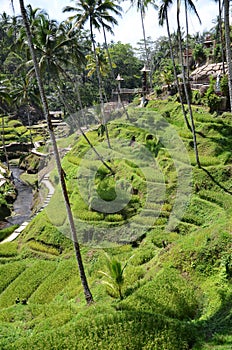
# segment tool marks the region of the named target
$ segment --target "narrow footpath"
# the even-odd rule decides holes
[[[48,205],[50,200],[53,195],[55,190],[52,184],[49,179],[49,174],[46,174],[43,178],[41,182],[43,184],[47,187],[48,191],[48,193],[46,198],[43,204],[35,215],[30,218],[31,219],[24,222],[11,234],[6,238],[2,241],[1,240],[0,244],[8,242],[10,242],[16,239],[27,226],[34,217],[39,213]]]

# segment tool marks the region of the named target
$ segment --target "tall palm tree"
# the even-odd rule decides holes
[[[201,21],[199,16],[193,3],[189,0],[184,0],[185,11],[185,15],[186,31],[186,58],[187,74],[188,82],[189,80],[189,31],[188,18],[188,14],[189,10],[193,9],[198,18],[200,25],[201,23]]]
[[[7,169],[10,170],[8,155],[5,142],[5,124],[4,115],[6,111],[5,112],[4,105],[9,105],[11,101],[11,96],[8,89],[9,83],[10,83],[9,80],[5,79],[4,79],[0,81],[0,108],[2,116],[1,115],[2,125],[2,130],[1,134],[3,149],[7,166]]]
[[[167,0],[163,0],[163,2],[159,10],[159,24],[162,26],[164,23],[164,19],[166,22],[166,24],[168,36],[169,48],[173,66],[174,74],[178,92],[184,118],[186,125],[187,126],[190,131],[191,127],[187,118],[186,112],[185,110],[184,103],[181,90],[177,73],[176,64],[175,62],[173,49],[171,37],[170,30],[168,15],[168,8],[172,2],[172,1]]]
[[[102,120],[105,127],[108,146],[111,147],[109,138],[107,125],[106,125],[104,109],[103,87],[102,78],[100,72],[96,47],[94,35],[94,28],[100,30],[103,25],[106,29],[110,27],[113,18],[110,14],[111,12],[115,13],[116,10],[113,2],[109,0],[81,0],[77,2],[75,7],[70,6],[66,6],[63,10],[63,12],[75,12],[75,14],[69,17],[69,21],[74,21],[74,26],[79,28],[83,28],[84,24],[89,20],[90,30],[90,34],[93,50],[94,55],[96,63],[98,83],[99,85],[99,90],[101,110]]]
[[[108,57],[109,64],[110,66],[110,70],[113,81],[115,81],[116,77],[115,78],[114,72],[113,65],[110,53],[106,35],[106,31],[111,32],[109,33],[114,34],[112,29],[110,25],[106,26],[105,25],[104,21],[102,21],[102,27],[104,39],[104,42]],[[119,100],[119,102],[122,107],[127,119],[129,120],[130,119],[128,113],[122,100],[121,93],[120,89],[118,84],[116,84],[116,88]],[[115,15],[120,16],[121,16],[122,8],[118,5],[112,2],[112,9]],[[111,17],[111,25],[117,25],[118,23],[116,19],[112,16]]]
[[[71,76],[64,68],[66,66],[72,66],[73,60],[75,55],[75,65],[83,64],[85,60],[81,47],[75,37],[70,32],[66,32],[64,27],[62,24],[58,27],[56,21],[50,21],[48,15],[41,11],[32,23],[37,24],[33,38],[34,49],[38,58],[38,63],[40,71],[41,72],[48,75],[48,82],[50,87],[52,81],[57,85],[57,83],[61,85],[62,83],[61,77],[73,83],[74,89],[76,92],[77,98],[81,112],[83,110],[78,87],[76,83]],[[78,125],[79,129],[87,142],[107,169],[112,173],[114,172],[99,154],[88,138],[82,130],[79,124]],[[70,113],[76,112],[65,102],[60,93],[60,97]],[[33,73],[35,68],[34,64],[28,74]],[[61,93],[62,89],[58,88],[58,92]]]
[[[230,30],[229,11],[230,0],[224,0],[224,14],[225,30],[225,34],[226,50],[226,54],[228,69],[228,81],[229,89],[230,103],[230,107],[232,113],[232,58],[231,49]]]
[[[90,290],[88,284],[87,278],[85,272],[77,236],[74,220],[72,213],[67,189],[65,181],[65,177],[64,172],[62,168],[59,154],[55,137],[53,130],[53,127],[49,111],[47,99],[45,93],[38,62],[33,44],[31,32],[24,3],[24,0],[19,0],[20,5],[21,13],[27,36],[28,43],[33,61],[35,72],[40,93],[41,100],[43,107],[44,113],[47,123],[48,130],[53,147],[56,163],[62,190],[71,231],[72,238],[80,276],[87,304],[93,303],[93,298]]]
[[[195,126],[189,95],[187,85],[185,69],[183,58],[182,37],[181,33],[180,18],[180,14],[181,0],[177,0],[177,31],[179,50],[181,63],[182,75],[184,91],[188,107],[189,114],[190,118],[192,135],[193,135],[193,141],[196,160],[198,167],[200,167],[200,163],[197,144]],[[173,4],[173,0],[164,0],[161,8],[160,15],[161,24],[163,19],[166,19],[166,24],[167,22],[167,17],[168,19],[167,12],[169,6]],[[191,9],[193,9],[196,14],[197,12],[195,6],[191,0],[188,0],[188,5],[189,5]],[[189,123],[187,123],[187,126],[189,126]],[[183,110],[184,115],[185,117],[185,113]],[[187,118],[184,119],[187,121]]]
[[[196,162],[199,168],[201,167],[199,157],[197,143],[195,127],[195,125],[192,110],[188,89],[186,78],[185,68],[183,59],[182,38],[181,33],[180,18],[180,14],[181,0],[177,0],[177,30],[179,42],[179,49],[181,62],[182,74],[183,84],[189,113],[193,138],[194,149],[195,153]],[[195,6],[191,0],[188,0],[188,3],[191,9],[193,9],[196,14],[196,10]]]
[[[146,34],[145,29],[145,25],[144,20],[146,12],[146,10],[149,4],[153,6],[156,9],[158,9],[158,6],[156,5],[154,0],[131,0],[131,2],[132,6],[136,5],[137,9],[138,12],[139,10],[140,15],[142,28],[144,45],[146,60],[146,62],[144,62],[149,70],[150,70],[150,86],[152,89],[152,73],[150,68],[151,64],[149,55],[148,51]]]
[[[220,39],[220,46],[221,52],[222,66],[224,76],[225,74],[225,57],[223,43],[224,42],[223,38],[222,21],[222,8],[224,4],[224,0],[223,1],[219,0],[214,0],[214,2],[218,3],[218,23]]]
[[[12,96],[16,107],[18,108],[22,106],[26,109],[27,117],[27,121],[29,129],[30,136],[30,140],[31,144],[33,143],[31,129],[31,123],[32,125],[31,116],[31,106],[36,107],[40,109],[40,100],[39,93],[34,76],[33,76],[26,74],[22,74],[21,76],[17,77],[15,84],[15,86],[12,90]]]

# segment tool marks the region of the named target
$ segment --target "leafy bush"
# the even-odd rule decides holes
[[[151,247],[144,247],[134,254],[133,259],[132,257],[131,264],[132,264],[136,266],[145,264],[146,263],[152,259],[155,255],[155,247],[153,246],[149,246]]]
[[[115,200],[116,196],[115,188],[115,184],[113,180],[114,179],[109,178],[105,178],[107,179],[102,180],[100,184],[99,184],[97,188],[97,192],[100,198],[106,201],[111,201]]]
[[[215,81],[212,77],[210,80],[210,85],[206,92],[206,93],[204,98],[209,108],[210,113],[217,112],[218,112],[221,101],[221,99],[215,92]]]
[[[200,90],[193,90],[192,93],[192,103],[196,105],[200,105],[201,103],[201,95],[199,91]]]

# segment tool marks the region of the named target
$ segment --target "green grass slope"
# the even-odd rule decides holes
[[[109,123],[109,132],[111,141],[116,150],[112,157],[105,145],[105,136],[98,136],[97,131],[88,132],[88,136],[100,152],[105,154],[114,173],[109,173],[89,151],[88,143],[80,137],[62,162],[76,222],[87,276],[95,302],[90,306],[86,306],[79,277],[69,232],[56,172],[50,174],[56,190],[47,208],[36,217],[18,238],[16,242],[0,245],[0,309],[0,348],[6,350],[61,349],[165,350],[229,350],[232,346],[232,218],[232,184],[231,180],[232,168],[232,128],[231,115],[212,116],[202,107],[194,108],[198,145],[202,169],[196,166],[191,135],[184,124],[180,106],[172,101],[150,101],[146,109],[131,108],[128,113],[132,119],[130,123],[123,117]],[[117,284],[112,283],[106,251],[110,261],[125,267],[122,288],[123,299],[119,298]],[[111,204],[118,195],[121,206],[117,213],[101,210],[97,206],[99,197]],[[134,136],[136,143],[130,144]],[[190,174],[190,184],[186,180]],[[190,188],[189,193],[184,184]]]

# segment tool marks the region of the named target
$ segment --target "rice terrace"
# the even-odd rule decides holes
[[[29,4],[21,0],[8,2],[10,14],[2,10],[0,21],[1,48],[0,125],[0,350],[84,350],[232,350],[232,82],[230,4],[228,0],[198,2],[194,1],[119,1],[103,0],[56,1],[55,15],[58,10],[64,19],[56,20],[34,0]],[[118,40],[116,28],[124,25],[125,18],[134,17],[136,13],[139,19],[131,32],[141,29],[141,39],[136,45]],[[193,17],[201,29],[209,14],[200,16],[206,5],[209,13],[215,9],[213,25],[205,31],[190,31]],[[161,36],[148,36],[151,13],[156,27],[163,31]],[[114,40],[107,40],[115,32]]]

